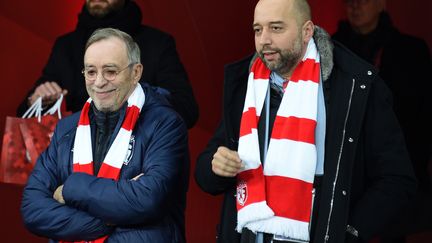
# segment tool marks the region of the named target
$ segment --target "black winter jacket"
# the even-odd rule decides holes
[[[335,43],[334,49],[327,33],[317,27],[314,38],[321,56],[327,124],[326,130],[324,174],[321,186],[318,217],[313,219],[316,224],[316,231],[311,233],[314,242],[324,242],[341,243],[345,241],[347,225],[351,225],[358,230],[361,240],[368,240],[379,233],[390,222],[397,211],[404,205],[415,190],[416,184],[401,130],[392,109],[390,92],[373,67],[360,59],[340,44]],[[217,236],[219,242],[239,242],[240,235],[234,231],[237,219],[235,198],[236,178],[221,177],[213,173],[211,165],[212,157],[219,146],[225,146],[232,150],[237,150],[240,122],[244,101],[251,56],[239,62],[226,66],[223,103],[223,116],[220,124],[205,150],[198,158],[195,173],[195,178],[199,186],[205,191],[214,195],[225,194]]]
[[[48,61],[44,68],[41,76],[26,96],[29,97],[37,86],[47,81],[55,81],[64,89],[68,89],[68,94],[65,98],[68,111],[76,112],[81,110],[88,96],[85,86],[85,81],[81,72],[83,68],[85,43],[95,29],[109,27],[119,29],[131,35],[140,47],[141,55],[141,62],[144,68],[141,82],[146,82],[153,86],[162,88],[170,93],[169,99],[174,108],[186,122],[188,128],[192,127],[198,119],[198,106],[194,97],[192,88],[188,80],[187,74],[178,55],[173,37],[156,29],[141,24],[142,14],[136,3],[132,1],[126,1],[124,8],[120,11],[109,15],[101,19],[97,19],[90,15],[84,6],[78,17],[78,23],[75,30],[57,38]],[[26,97],[16,111],[18,115],[22,115],[28,108],[28,102]]]
[[[379,74],[386,83],[392,92],[393,96],[394,109],[403,130],[408,148],[416,175],[419,181],[419,190],[432,192],[430,179],[427,173],[427,164],[429,159],[432,155],[432,125],[432,100],[429,93],[432,88],[432,76],[429,74],[432,69],[430,52],[426,43],[421,39],[401,33],[393,25],[389,15],[382,11],[377,28],[369,34],[363,35],[357,33],[352,29],[347,21],[341,21],[338,30],[332,37],[346,46],[352,51],[370,63],[375,65],[379,70]]]

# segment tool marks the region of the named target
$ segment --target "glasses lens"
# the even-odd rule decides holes
[[[109,81],[113,81],[119,73],[120,73],[128,68],[134,64],[135,63],[132,63],[128,65],[123,69],[122,70],[118,70],[115,68],[106,68],[102,70],[102,76],[105,80]],[[96,80],[98,74],[98,70],[94,68],[87,68],[89,69],[84,69],[82,72],[87,80],[92,81]]]
[[[84,70],[83,72],[86,79],[91,80],[95,80],[97,76],[97,70],[93,69],[86,69],[88,70]]]
[[[118,72],[117,70],[111,69],[104,69],[103,72],[103,76],[106,80],[111,81],[115,79]]]

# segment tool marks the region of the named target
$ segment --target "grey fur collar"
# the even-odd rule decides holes
[[[315,41],[318,51],[320,54],[320,59],[321,69],[323,81],[326,81],[329,77],[332,71],[334,65],[333,60],[333,52],[334,46],[330,36],[325,30],[320,27],[316,25],[315,26],[314,33],[313,37]]]
[[[314,33],[313,37],[315,41],[318,51],[320,54],[320,58],[322,75],[323,81],[326,81],[329,77],[333,68],[334,65],[333,60],[333,52],[334,46],[330,36],[324,29],[316,25],[315,26]],[[256,52],[252,59],[249,66],[249,71],[251,67],[256,58],[258,58],[258,54]]]

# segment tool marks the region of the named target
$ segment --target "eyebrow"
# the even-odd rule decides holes
[[[105,64],[101,67],[104,68],[115,67],[119,67],[119,66],[113,63],[107,63],[109,64]],[[85,64],[84,66],[85,68],[96,67],[95,65],[91,64]]]
[[[286,24],[282,21],[272,21],[268,23],[270,24],[268,25],[281,24],[283,25]],[[253,27],[259,26],[262,24],[255,23],[254,22]]]

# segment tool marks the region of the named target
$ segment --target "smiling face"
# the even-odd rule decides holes
[[[289,76],[304,54],[306,45],[310,38],[305,38],[305,34],[303,22],[299,16],[294,14],[297,11],[293,11],[295,7],[294,1],[280,0],[260,0],[255,9],[253,28],[255,33],[255,42],[256,50],[262,60],[269,69],[276,72],[285,78]],[[310,21],[306,21],[305,25],[310,23],[313,32],[313,25]]]
[[[117,111],[127,100],[132,93],[141,75],[141,64],[135,64],[127,67],[130,63],[127,55],[126,46],[121,39],[114,37],[100,40],[90,45],[85,52],[84,61],[84,66],[86,70],[91,70],[98,73],[96,79],[93,81],[86,79],[86,88],[89,95],[92,99],[97,109],[104,112],[108,112]],[[118,72],[114,80],[110,81],[107,80],[102,76],[103,70],[106,72]]]

